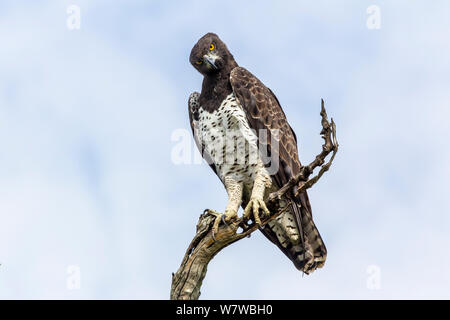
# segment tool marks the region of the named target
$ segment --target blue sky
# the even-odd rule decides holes
[[[314,217],[329,251],[325,267],[309,276],[302,276],[276,247],[258,233],[224,250],[211,262],[202,290],[202,299],[310,299],[450,298],[450,258],[447,253],[450,242],[450,148],[448,119],[450,115],[450,46],[448,39],[450,4],[446,1],[315,1],[208,1],[114,1],[3,1],[0,5],[0,205],[0,298],[116,299],[165,299],[169,296],[171,273],[177,270],[201,212],[206,208],[225,209],[226,191],[207,165],[175,165],[171,159],[173,131],[188,130],[187,101],[190,92],[201,89],[201,76],[187,62],[192,45],[206,32],[217,32],[226,43],[239,64],[249,69],[276,93],[298,138],[302,162],[310,161],[320,149],[320,99],[325,98],[328,112],[336,121],[341,149],[330,172],[310,191]],[[68,5],[77,5],[81,10],[81,29],[70,31],[66,25]],[[381,29],[368,30],[366,9],[377,4],[381,11]],[[68,290],[68,266],[79,267],[80,289]],[[371,266],[375,266],[377,287],[368,286],[374,276]]]

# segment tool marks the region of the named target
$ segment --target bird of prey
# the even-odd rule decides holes
[[[190,64],[204,76],[201,93],[193,92],[188,99],[189,118],[195,141],[203,157],[224,184],[228,195],[228,202],[224,213],[208,210],[217,217],[212,231],[217,233],[217,227],[221,221],[226,223],[236,219],[240,205],[244,208],[243,219],[261,225],[261,218],[270,213],[264,201],[268,194],[281,188],[292,177],[298,174],[301,167],[298,155],[296,135],[287,120],[278,99],[271,90],[249,71],[239,66],[223,41],[215,33],[206,33],[194,46],[190,54]],[[312,218],[311,206],[306,192],[298,193],[296,188],[286,193],[283,200],[289,208],[275,219],[260,227],[262,233],[282,250],[285,255],[292,261],[297,269],[307,274],[324,265],[327,253],[326,248]]]

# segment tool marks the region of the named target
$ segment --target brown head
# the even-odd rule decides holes
[[[190,58],[190,62],[202,75],[213,75],[224,71],[228,73],[237,65],[232,55],[225,44],[215,33],[208,33],[200,38],[191,51]]]

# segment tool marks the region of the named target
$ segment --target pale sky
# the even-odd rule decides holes
[[[450,298],[450,258],[447,253],[450,245],[450,125],[450,45],[448,40],[450,3],[445,1],[270,1],[165,1],[69,1],[1,1],[0,15],[0,298],[39,299],[168,299],[172,272],[176,271],[195,230],[197,219],[206,207],[223,211],[228,200],[222,184],[206,164],[174,164],[170,154],[176,143],[170,138],[176,130],[189,130],[187,100],[190,93],[201,89],[201,76],[188,62],[190,49],[203,34],[214,31],[225,41],[238,63],[251,71],[276,93],[297,136],[302,163],[311,161],[320,150],[320,99],[325,98],[328,114],[336,120],[340,150],[332,168],[309,193],[315,220],[328,249],[326,267],[304,277],[279,249],[258,233],[227,248],[212,260],[202,288],[201,299],[381,299]],[[375,4],[380,10],[380,29],[368,29],[366,9]],[[81,10],[80,29],[68,30],[68,6],[75,5]],[[73,269],[80,276],[73,287]]]

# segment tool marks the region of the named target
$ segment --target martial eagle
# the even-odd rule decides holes
[[[269,212],[264,201],[269,193],[277,190],[299,172],[301,166],[298,155],[296,135],[289,124],[277,98],[272,91],[250,72],[237,64],[224,42],[215,33],[208,33],[198,40],[190,53],[190,63],[204,76],[201,93],[195,92],[190,95],[188,105],[190,122],[195,141],[202,155],[223,183],[228,194],[228,203],[223,214],[209,210],[225,223],[237,218],[237,213],[240,206],[244,208],[243,218],[260,224],[263,216]],[[260,228],[261,232],[271,241],[278,246],[294,264],[296,268],[308,274],[324,265],[327,253],[326,248],[312,218],[311,206],[306,192],[298,193],[295,188],[285,195],[290,202],[289,209],[272,221]]]

